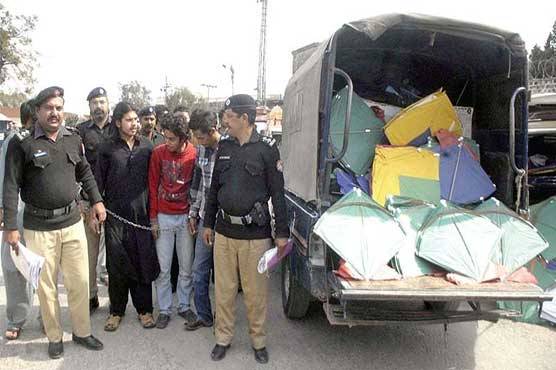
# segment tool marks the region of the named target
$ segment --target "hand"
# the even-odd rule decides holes
[[[203,242],[208,246],[212,246],[214,242],[214,235],[213,230],[209,228],[205,228],[203,234]]]
[[[159,231],[159,227],[157,223],[152,223],[151,221],[151,232],[154,239],[155,240],[157,240],[159,236],[160,232]]]
[[[3,208],[0,208],[0,228],[3,228]]]
[[[95,220],[96,220],[95,231],[100,235],[101,229],[100,225],[101,226],[104,222],[106,219],[106,210],[103,203],[99,202],[100,203],[96,203],[92,206],[91,213],[91,218]]]
[[[8,230],[10,231],[5,231],[6,239],[6,241],[11,247],[14,251],[16,255],[19,255],[19,249],[18,244],[20,241],[20,235],[18,230]]]
[[[197,231],[198,220],[197,218],[189,217],[188,224],[189,230],[192,235],[196,234],[198,230]]]
[[[286,245],[287,247],[288,239],[286,238],[277,238],[276,240],[275,238],[275,243],[278,249],[278,255],[279,259],[283,258],[285,253]]]

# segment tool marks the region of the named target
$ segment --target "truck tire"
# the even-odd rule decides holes
[[[281,265],[281,281],[282,303],[284,313],[287,318],[292,319],[300,319],[306,316],[308,310],[311,302],[311,295],[300,283],[291,272],[290,264],[292,259],[288,255],[283,261]]]
[[[426,306],[427,306],[433,311],[456,311],[461,303],[458,301],[427,301],[429,302],[425,302]]]

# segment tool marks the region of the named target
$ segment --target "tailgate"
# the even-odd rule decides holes
[[[378,281],[349,281],[336,277],[335,284],[339,299],[352,301],[363,300],[396,301],[413,301],[417,300],[430,301],[472,301],[476,302],[487,301],[535,301],[539,302],[550,301],[553,297],[544,292],[541,288],[533,284],[529,284],[509,282],[503,282],[457,285],[450,283],[442,277],[422,276],[400,280]]]

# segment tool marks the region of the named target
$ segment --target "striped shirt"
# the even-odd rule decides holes
[[[190,189],[190,208],[189,217],[204,219],[206,199],[210,189],[212,174],[216,157],[217,149],[199,145],[197,148],[197,156],[194,169],[193,177]]]

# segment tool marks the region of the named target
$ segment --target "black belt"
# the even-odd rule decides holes
[[[243,225],[246,226],[252,224],[253,222],[251,215],[241,216],[233,216],[228,214],[221,209],[220,208],[220,213],[223,219],[227,222],[231,224],[239,225]]]
[[[47,218],[47,219],[69,214],[73,211],[73,209],[77,207],[77,202],[74,200],[68,205],[64,207],[55,209],[45,209],[34,206],[30,204],[25,204],[25,212],[34,215],[32,216]]]

